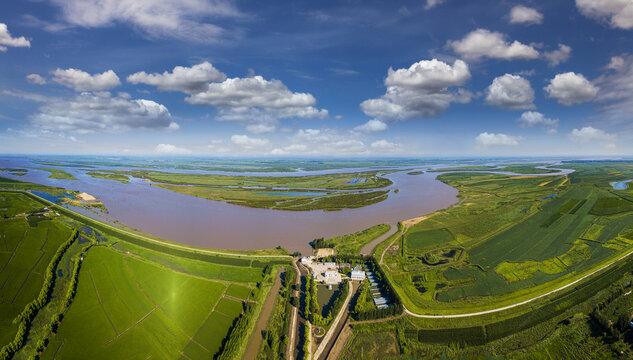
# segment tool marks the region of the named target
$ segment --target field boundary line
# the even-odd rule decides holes
[[[96,284],[92,275],[90,269],[88,269],[89,274],[92,282],[93,283],[93,287],[97,296],[98,301],[103,312],[110,323],[116,334],[119,335],[119,333],[109,315],[105,309],[101,300],[100,297]]]
[[[28,279],[32,273],[35,268],[39,263],[43,257],[45,253],[43,251],[40,256],[36,262],[30,270],[20,287],[18,291],[15,295],[11,303],[12,304],[14,303],[16,299],[19,295],[24,287],[24,286],[28,280]]]
[[[108,345],[129,331],[135,327],[148,317],[153,313],[159,308],[157,304],[154,308],[131,326],[110,340],[105,343],[104,346]]]
[[[503,311],[527,304],[555,293],[570,287],[595,274],[609,267],[633,254],[633,250],[630,250],[629,252],[591,272],[565,285],[527,300],[522,301],[518,303],[494,309],[471,313],[446,315],[427,315],[415,313],[407,309],[403,303],[404,312],[411,316],[422,318],[429,318],[433,319],[444,318],[456,318],[469,317],[488,314]]]
[[[40,248],[39,250],[42,250],[46,244],[48,240],[49,236],[49,232],[50,230],[51,229],[47,228],[45,241],[44,242]]]
[[[21,239],[20,240],[16,246],[12,251],[13,252],[12,255],[0,272],[0,276],[4,271],[9,265],[12,261],[19,248],[23,241],[24,237],[25,237],[28,230],[28,227],[24,232]]]
[[[158,306],[158,305],[145,291],[140,285],[140,284],[135,277],[135,276],[128,264],[127,259],[126,260],[124,256],[124,261],[126,265],[126,267],[137,287],[148,299],[151,303],[153,303],[157,308]]]

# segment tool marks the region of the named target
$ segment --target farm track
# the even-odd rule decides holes
[[[90,276],[99,304],[103,312],[110,323],[117,336],[120,335],[109,315],[105,309],[101,300],[100,297],[96,284],[91,272],[88,268],[88,272]]]
[[[160,307],[156,306],[155,307],[140,319],[134,324],[116,336],[112,339],[106,342],[104,345],[105,346],[109,345],[111,343],[126,333],[131,330],[156,311]]]
[[[47,229],[46,233],[46,237],[44,242],[40,248],[39,250],[43,250],[44,247],[48,241],[49,235],[49,233],[50,229]]]
[[[264,341],[263,333],[267,327],[268,321],[273,312],[275,303],[281,287],[281,277],[282,271],[278,271],[275,278],[275,281],[261,309],[259,317],[251,334],[244,357],[242,358],[247,360],[256,359],[260,349],[263,339]]]

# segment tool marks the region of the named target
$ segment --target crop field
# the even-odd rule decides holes
[[[439,244],[448,243],[453,240],[452,234],[446,229],[434,229],[436,230],[415,231],[409,232],[406,236],[406,242],[408,248],[417,249],[424,248],[430,246]]]
[[[31,226],[23,216],[0,220],[0,282],[0,342],[2,346],[12,340],[18,327],[11,322],[23,310],[25,306],[39,294],[44,278],[45,271],[52,257],[60,245],[67,240],[71,233],[71,229],[53,220],[46,220],[38,222],[35,226]],[[35,208],[32,203],[26,202],[20,206],[25,210],[34,210]],[[0,193],[0,197],[15,195],[10,193]]]
[[[612,174],[602,172],[600,180],[594,169],[587,174],[596,181],[596,186],[584,180],[580,169],[573,178],[564,176],[511,176],[477,173],[454,173],[441,175],[439,179],[460,190],[460,202],[447,210],[433,214],[426,220],[414,226],[385,253],[384,261],[390,271],[395,286],[409,308],[424,312],[446,309],[482,309],[504,301],[509,296],[530,296],[528,289],[536,287],[545,288],[551,284],[559,283],[615,257],[620,252],[631,249],[633,242],[628,236],[633,228],[633,204],[624,191],[613,191],[609,185]]]
[[[185,347],[192,353],[199,352],[210,358],[219,351],[221,340],[226,335],[233,320],[240,314],[242,307],[240,302],[223,297],[228,286],[224,283],[189,276],[159,267],[143,260],[102,247],[90,249],[82,268],[76,297],[61,326],[58,334],[49,347],[53,349],[59,348],[56,355],[71,358],[134,358],[145,359],[150,356],[160,358],[178,358]],[[213,337],[196,336],[212,314],[219,314],[213,317],[226,321],[213,321]],[[203,342],[191,341],[195,336]]]

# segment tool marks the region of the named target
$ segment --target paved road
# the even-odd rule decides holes
[[[397,222],[396,223],[390,224],[391,228],[388,232],[373,240],[369,243],[364,246],[361,250],[361,254],[364,255],[369,255],[374,248],[376,246],[388,238],[396,232],[398,227]]]
[[[286,352],[289,360],[293,360],[296,347],[296,343],[295,336],[297,328],[297,323],[298,307],[292,305],[292,312],[289,333],[290,331],[289,342],[288,347]],[[296,263],[296,259],[293,258],[292,265],[296,273],[295,285],[300,285],[301,279],[301,273]],[[299,297],[299,291],[295,289],[293,292],[293,297]],[[296,286],[297,289],[300,286]]]

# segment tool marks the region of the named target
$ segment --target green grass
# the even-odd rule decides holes
[[[64,170],[51,168],[33,168],[35,169],[45,171],[50,173],[49,177],[50,179],[71,180],[77,180],[73,175],[69,173]]]
[[[337,254],[359,254],[362,248],[367,244],[386,233],[391,229],[391,226],[387,224],[379,224],[358,232],[335,237],[325,240],[327,246],[335,248]]]
[[[111,173],[100,172],[94,171],[89,171],[91,172],[86,172],[86,174],[94,178],[106,179],[109,180],[118,181],[124,183],[128,183],[130,180],[128,176],[119,174]]]
[[[34,200],[25,195],[20,193],[4,192],[0,192],[0,217],[6,218],[10,218],[18,214],[28,213],[42,209],[44,207],[41,203]]]
[[[451,233],[447,229],[443,228],[443,229],[420,231],[408,232],[406,236],[406,241],[409,248],[415,249],[419,249],[434,245],[448,243],[454,239]]]
[[[247,300],[252,290],[251,288],[244,286],[233,284],[231,284],[227,290],[226,295],[235,297],[243,300]]]

